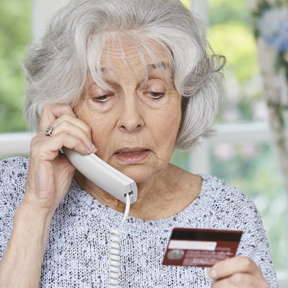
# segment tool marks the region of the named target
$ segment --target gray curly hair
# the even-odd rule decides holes
[[[157,51],[153,50],[151,43],[165,47],[170,58],[173,68],[175,87],[182,96],[182,120],[174,148],[186,150],[192,147],[202,137],[209,136],[220,108],[223,89],[221,70],[225,63],[225,56],[215,55],[206,40],[204,25],[178,0],[72,0],[68,5],[59,10],[57,14],[53,17],[43,37],[31,46],[23,65],[27,84],[25,91],[26,95],[24,115],[27,124],[38,132],[43,104],[64,103],[73,106],[78,102],[87,84],[88,71],[96,83],[102,87],[107,87],[100,69],[101,58],[108,42],[121,43],[117,39],[128,39],[137,49],[142,60],[144,53],[157,60]]]

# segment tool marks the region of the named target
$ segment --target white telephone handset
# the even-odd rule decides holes
[[[126,204],[124,215],[119,230],[111,229],[110,234],[111,243],[110,246],[110,256],[109,279],[109,284],[108,288],[112,288],[119,285],[120,247],[120,231],[124,224],[128,216],[130,208],[130,204],[134,203],[137,199],[137,194],[138,192],[136,183],[131,179],[106,163],[95,155],[91,154],[83,156],[74,150],[63,147],[62,149],[65,155],[76,169],[95,184],[118,199]]]
[[[63,147],[62,149],[64,153],[69,160],[77,170],[92,182],[116,198],[125,203],[126,203],[125,195],[128,194],[132,205],[137,199],[137,185],[133,180],[109,165],[98,157],[92,153],[88,155],[82,155],[74,150]]]

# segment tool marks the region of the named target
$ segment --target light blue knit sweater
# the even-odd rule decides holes
[[[182,227],[205,228],[240,230],[244,231],[237,254],[249,257],[255,261],[272,288],[278,287],[269,249],[261,219],[254,205],[248,197],[232,187],[228,186],[216,178],[210,176],[200,175],[203,179],[201,194],[185,210],[170,218],[161,220],[147,221],[132,217],[128,217],[121,234],[121,250],[120,287],[195,287],[211,287],[211,281],[206,278],[207,268],[182,267],[174,266],[162,266],[161,264],[171,232],[173,227]],[[40,287],[108,287],[110,229],[119,227],[123,214],[102,205],[79,187],[74,179],[68,193],[56,211],[51,224],[49,237],[43,261]],[[10,236],[13,226],[13,216],[22,199],[25,189],[25,183],[29,158],[18,157],[0,161],[0,257],[2,256]]]

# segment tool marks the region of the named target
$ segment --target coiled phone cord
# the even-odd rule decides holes
[[[126,193],[126,206],[123,219],[119,228],[119,230],[115,229],[111,229],[110,232],[110,257],[109,278],[109,284],[108,288],[113,288],[117,287],[119,283],[120,261],[120,232],[128,216],[130,208],[130,195]]]

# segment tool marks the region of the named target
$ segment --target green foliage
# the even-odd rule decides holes
[[[248,80],[258,71],[258,67],[256,53],[256,43],[253,35],[250,29],[241,22],[232,22],[228,23],[217,24],[212,26],[211,25],[208,36],[208,39],[215,53],[219,54],[223,54],[227,59],[227,64],[224,72],[235,75],[240,83],[242,83]]]
[[[240,122],[247,121],[254,121],[255,117],[255,111],[254,109],[263,97],[262,83],[258,81],[259,77],[259,68],[257,56],[257,47],[251,23],[251,15],[247,0],[232,1],[226,0],[209,0],[209,9],[211,24],[208,33],[208,39],[216,54],[223,54],[227,58],[227,63],[224,69],[224,73],[227,83],[235,82],[235,87],[229,87],[226,91],[226,101],[218,119],[217,123],[236,121]]]
[[[21,70],[20,63],[24,57],[25,53],[25,48],[31,40],[31,22],[32,0],[12,0],[3,2],[0,5],[0,89],[0,132],[22,131],[25,130],[25,126],[22,115],[24,98],[23,88],[23,78]]]
[[[224,73],[227,83],[233,79],[237,87],[227,90],[227,97],[224,108],[221,113],[216,123],[227,122],[227,114],[231,114],[233,110],[235,115],[234,121],[253,121],[253,109],[251,104],[257,99],[258,101],[263,97],[258,89],[245,89],[245,86],[252,86],[248,84],[258,75],[259,71],[256,48],[256,43],[251,24],[251,16],[247,0],[232,1],[226,0],[209,0],[209,5],[210,25],[208,33],[208,39],[215,53],[224,55],[227,59],[227,63],[224,69]],[[231,97],[229,94],[234,94],[238,94]]]
[[[272,5],[271,4],[271,3],[266,0],[262,0],[258,2],[258,9],[252,12],[253,17],[257,17],[261,16],[264,10],[270,9]]]
[[[250,23],[251,19],[249,13],[246,12],[249,11],[248,0],[241,1],[213,0],[208,0],[209,10],[209,18],[210,24],[211,26],[216,25],[222,23],[233,22],[237,21],[245,24],[250,27]]]

